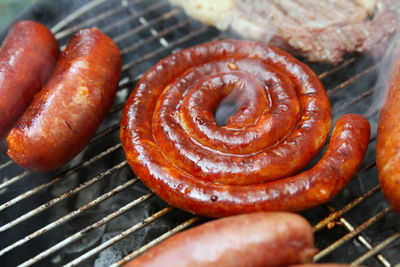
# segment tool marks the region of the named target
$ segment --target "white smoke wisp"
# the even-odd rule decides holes
[[[373,95],[373,99],[369,108],[364,115],[367,117],[369,117],[380,110],[384,103],[386,99],[389,83],[391,70],[396,59],[400,54],[400,32],[398,29],[396,33],[393,37],[392,40],[387,49],[382,59],[378,64],[379,64],[378,72],[378,76]]]

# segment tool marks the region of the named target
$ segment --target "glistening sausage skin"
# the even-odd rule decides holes
[[[34,96],[44,85],[52,73],[56,64],[59,53],[58,43],[51,32],[42,24],[32,21],[21,21],[12,26],[0,49],[0,141],[5,137],[11,128],[33,100]]]
[[[180,51],[160,61],[144,75],[127,101],[121,119],[121,141],[129,164],[138,177],[159,196],[172,205],[203,216],[217,217],[250,212],[272,210],[298,211],[313,207],[330,200],[343,188],[356,172],[363,159],[369,140],[369,123],[359,115],[347,115],[339,119],[326,154],[316,166],[308,171],[298,174],[325,144],[331,125],[331,112],[328,98],[322,85],[312,70],[288,54],[265,44],[235,40],[222,40],[203,44]],[[238,109],[225,126],[218,126],[214,118],[214,113],[218,105],[227,99],[237,105]]]
[[[200,215],[215,217],[258,211],[277,211],[281,210],[292,211],[299,211],[315,207],[332,199],[354,176],[363,160],[369,142],[370,128],[368,121],[362,116],[354,114],[348,114],[341,117],[338,121],[333,132],[328,148],[321,160],[311,169],[296,175],[278,180],[265,183],[243,186],[237,186],[214,184],[192,178],[179,172],[176,168],[162,169],[164,178],[156,181],[142,178],[150,176],[141,172],[138,174],[142,181],[151,188],[155,188],[158,195],[171,204]],[[161,171],[158,167],[154,166],[153,172],[158,176]]]
[[[224,266],[234,267],[239,266],[286,266],[299,263],[310,262],[317,251],[314,247],[312,228],[306,220],[297,214],[278,212],[272,213],[260,212],[249,214],[239,215],[216,220],[201,225],[175,235],[146,252],[128,263],[126,267],[172,266],[177,267],[191,266],[189,267]]]
[[[95,28],[80,31],[70,39],[57,64],[55,71],[43,89],[38,93],[30,106],[12,129],[7,139],[8,145],[8,155],[22,167],[36,171],[50,171],[61,166],[70,160],[84,148],[106,115],[113,101],[121,72],[121,60],[119,50],[115,43],[108,37]]]
[[[400,55],[393,66],[389,82],[388,92],[386,101],[381,111],[378,126],[376,161],[381,189],[383,193],[388,201],[399,214],[400,212],[400,113],[398,110],[398,105],[400,102]]]

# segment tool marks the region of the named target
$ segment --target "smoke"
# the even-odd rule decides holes
[[[367,117],[369,117],[378,112],[381,108],[386,98],[387,94],[390,76],[391,70],[396,59],[400,53],[400,32],[398,29],[396,33],[393,37],[391,42],[388,46],[386,51],[382,59],[378,64],[379,64],[378,72],[378,76],[375,88],[373,95],[373,99],[370,106],[366,111],[364,115]]]

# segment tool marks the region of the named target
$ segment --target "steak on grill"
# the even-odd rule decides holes
[[[345,53],[357,52],[381,55],[397,27],[397,14],[399,7],[399,1],[393,0],[328,0],[324,1],[318,0],[177,0],[169,0],[173,4],[183,7],[189,15],[207,24],[215,26],[222,31],[230,28],[245,38],[267,42],[313,61],[331,63],[336,63],[340,61]]]

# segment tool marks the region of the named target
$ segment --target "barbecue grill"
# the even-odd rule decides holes
[[[0,156],[0,266],[25,266],[77,266],[120,266],[154,245],[183,229],[209,220],[172,207],[157,197],[138,180],[127,164],[119,138],[119,127],[121,112],[125,101],[143,73],[162,58],[180,49],[212,40],[238,37],[231,33],[222,32],[190,19],[181,9],[170,6],[166,0],[116,0],[58,1],[40,0],[15,19],[33,19],[49,26],[63,48],[73,33],[82,28],[96,26],[113,39],[120,48],[123,60],[122,75],[115,102],[108,115],[86,148],[67,165],[51,173],[41,174],[22,169],[10,160],[3,151]],[[313,258],[317,262],[337,262],[378,266],[400,266],[400,229],[399,216],[388,206],[380,190],[375,162],[376,133],[378,112],[372,110],[367,117],[371,124],[371,137],[368,151],[363,164],[356,176],[338,196],[329,203],[302,213],[314,227],[316,245],[321,251]],[[371,105],[379,67],[385,64],[366,56],[352,55],[336,66],[308,63],[319,76],[327,91],[331,102],[334,122],[344,113],[364,113]],[[0,36],[3,40],[7,29]]]

